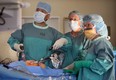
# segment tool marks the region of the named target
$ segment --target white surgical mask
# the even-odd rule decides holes
[[[45,19],[46,14],[43,13],[39,11],[38,13],[37,11],[34,15],[34,20],[39,23],[44,22],[45,22],[44,17]]]
[[[78,25],[78,21],[70,21],[69,23],[71,30],[76,31],[80,28],[79,23]]]

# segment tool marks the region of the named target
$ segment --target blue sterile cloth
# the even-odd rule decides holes
[[[48,67],[44,68],[42,68],[38,66],[26,66],[25,62],[23,61],[15,61],[17,62],[13,62],[9,64],[9,66],[17,69],[18,70],[22,70],[26,72],[29,72],[35,75],[42,76],[59,76],[63,75],[63,70],[61,69],[52,69]]]
[[[25,62],[21,61],[15,61],[17,62],[13,62],[8,65],[10,68],[8,69],[4,67],[1,65],[0,68],[0,80],[76,80],[76,79],[75,75],[68,74],[64,74],[62,69],[52,69],[48,67],[44,68],[44,69],[38,66],[26,66]],[[14,70],[15,69],[17,70]]]
[[[41,76],[59,76],[63,75],[63,70],[61,69],[52,69],[48,67],[43,69],[43,68],[35,66],[27,66],[27,68],[29,71],[30,72],[36,75]]]

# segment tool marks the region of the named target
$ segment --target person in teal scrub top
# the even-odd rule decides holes
[[[96,14],[88,14],[90,15],[85,15],[83,19],[84,24],[83,29],[84,27],[84,33],[86,37],[90,40],[91,40],[91,44],[90,45],[85,47],[85,48],[81,54],[85,56],[82,57],[84,58],[78,61],[75,61],[73,66],[74,66],[72,70],[73,70],[74,73],[78,73],[78,75],[77,80],[115,80],[115,66],[114,68],[115,64],[115,60],[113,52],[113,48],[112,45],[107,38],[107,35],[106,26],[101,16]]]
[[[49,18],[50,17],[51,7],[48,3],[40,2],[37,5],[36,10],[34,16],[34,22],[32,23],[27,23],[22,26],[22,29],[18,30],[16,30],[13,34],[12,32],[10,39],[9,37],[8,43],[12,49],[18,52],[23,52],[25,55],[25,59],[28,60],[36,60],[38,61],[51,55],[51,51],[48,50],[52,47],[53,47],[53,51],[54,50],[58,49],[64,45],[69,43],[69,44],[71,43],[67,41],[70,39],[64,37],[64,35],[55,29],[46,24],[46,22]],[[22,50],[21,51],[20,46],[24,46],[24,50]]]
[[[78,60],[78,56],[80,52],[80,49],[81,51],[84,46],[85,44],[86,46],[87,40],[83,32],[82,25],[82,16],[78,11],[74,10],[75,11],[71,11],[68,16],[69,24],[69,26],[71,30],[70,32],[65,33],[65,37],[66,36],[71,39],[72,45],[72,47],[71,48],[67,50],[65,57],[65,59],[63,65],[65,67],[66,67],[71,64],[76,60]]]

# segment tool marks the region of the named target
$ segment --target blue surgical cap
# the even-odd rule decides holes
[[[83,22],[86,23],[86,22],[90,22],[95,26],[97,33],[103,36],[107,37],[108,36],[108,32],[107,27],[103,20],[103,19],[100,15],[96,14],[88,14],[90,15],[85,15],[83,18]]]
[[[36,8],[40,8],[45,10],[46,12],[50,13],[51,11],[51,7],[48,3],[40,2],[38,3]]]

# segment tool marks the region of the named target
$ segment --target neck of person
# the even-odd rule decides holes
[[[102,35],[97,34],[90,40],[95,40],[97,38],[101,36]]]
[[[78,34],[81,30],[81,29],[80,27],[77,31],[73,31],[72,29],[71,34],[74,38],[75,37],[79,35]]]
[[[48,25],[44,22],[38,23],[39,22],[34,22],[35,25],[43,27],[46,27]]]

